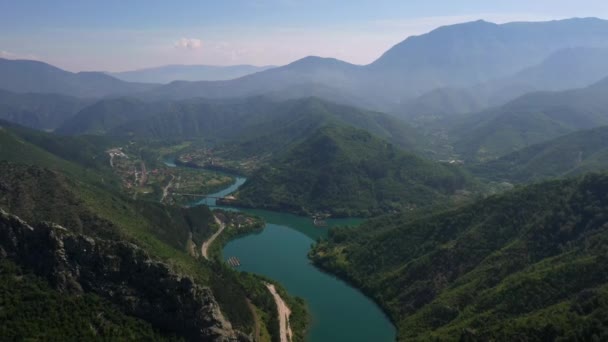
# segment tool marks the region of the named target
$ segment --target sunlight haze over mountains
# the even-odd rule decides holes
[[[11,29],[11,35],[0,35],[0,58],[22,58],[42,60],[71,71],[123,71],[170,64],[200,64],[223,65],[245,64],[262,65],[281,65],[309,55],[338,58],[356,64],[367,64],[379,57],[381,53],[408,36],[425,33],[440,26],[482,19],[498,23],[517,21],[536,21],[577,17],[608,17],[608,4],[601,0],[584,0],[575,2],[566,0],[520,0],[499,2],[474,0],[454,1],[435,0],[420,2],[394,0],[370,1],[277,0],[179,1],[174,3],[158,0],[123,1],[119,0],[77,2],[68,0],[48,1],[6,1],[0,14],[0,30]]]

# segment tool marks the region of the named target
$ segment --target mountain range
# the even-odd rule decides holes
[[[608,77],[588,87],[558,92],[535,92],[524,95],[504,105],[460,118],[457,118],[450,122],[450,133],[453,137],[455,151],[468,160],[486,160],[495,158],[536,143],[540,143],[577,130],[587,129],[608,124],[607,105]]]
[[[102,100],[82,110],[57,129],[57,133],[70,135],[89,134],[102,134],[121,137],[132,137],[148,139],[207,139],[219,141],[231,141],[248,142],[248,149],[265,151],[288,147],[292,143],[304,139],[319,128],[332,123],[338,123],[366,130],[403,148],[413,150],[421,150],[425,145],[425,138],[410,126],[390,115],[337,104],[316,98],[309,98],[281,101],[260,97],[230,100],[209,100],[195,99],[179,101],[167,101],[151,103],[132,98],[116,98]]]
[[[95,101],[88,99],[83,99],[65,95],[42,93],[25,93],[19,94],[6,91],[0,89],[0,119],[10,121],[25,126],[42,130],[54,130],[64,122],[75,115],[81,110]]]
[[[582,130],[559,137],[546,142],[533,145],[511,153],[494,160],[471,166],[472,171],[479,176],[501,181],[524,183],[559,177],[570,177],[589,172],[597,172],[608,169],[608,127],[605,126],[588,130]]]
[[[154,89],[151,94],[162,97],[179,98],[198,96],[213,97],[235,97],[256,95],[309,84],[321,84],[330,89],[339,90],[344,98],[355,98],[359,101],[353,104],[384,110],[392,108],[400,103],[433,89],[442,87],[471,85],[499,78],[507,77],[524,69],[538,64],[559,50],[574,47],[608,47],[608,22],[598,19],[588,18],[546,22],[497,24],[480,21],[441,27],[426,34],[409,38],[391,48],[370,65],[360,66],[329,58],[308,57],[290,64],[234,80],[221,82],[176,82]],[[306,96],[311,94],[301,93],[297,96]]]
[[[85,98],[137,93],[151,89],[153,85],[148,84],[124,82],[100,72],[83,72],[73,73],[55,67],[43,62],[28,60],[10,60],[0,58],[0,89],[18,93],[46,93],[59,94]]]
[[[608,21],[592,18],[542,22],[520,22],[499,25],[483,21],[472,22],[442,27],[425,34],[408,38],[390,49],[369,65],[355,65],[331,58],[307,57],[284,66],[273,68],[231,80],[190,82],[186,81],[175,81],[165,85],[124,82],[103,73],[69,73],[38,62],[0,60],[0,89],[16,92],[50,92],[82,97],[137,94],[144,99],[183,99],[195,97],[216,98],[229,98],[271,94],[281,99],[314,96],[367,108],[389,111],[418,96],[438,88],[471,86],[498,79],[507,79],[527,68],[534,67],[560,50],[579,47],[594,48],[608,48]]]
[[[400,105],[391,112],[407,121],[421,125],[437,122],[454,115],[477,112],[487,108],[499,106],[527,93],[539,91],[559,91],[584,87],[597,82],[608,75],[608,49],[602,48],[580,47],[561,49],[552,54],[539,64],[529,67],[512,75],[468,87],[452,87],[435,89]]]
[[[196,65],[168,65],[156,67],[128,71],[108,73],[110,75],[121,80],[128,82],[151,83],[163,84],[175,81],[209,81],[226,80],[238,78],[251,74],[273,68],[274,66],[235,65],[231,66]]]

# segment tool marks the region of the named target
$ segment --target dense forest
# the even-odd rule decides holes
[[[164,265],[171,271],[186,277],[196,285],[210,288],[225,318],[229,320],[236,333],[252,334],[254,327],[254,314],[262,316],[268,340],[277,335],[273,313],[276,309],[272,297],[262,285],[262,280],[241,275],[230,268],[217,262],[207,262],[188,255],[188,242],[190,238],[200,243],[217,229],[213,214],[207,206],[185,207],[163,205],[155,201],[133,200],[120,191],[119,183],[113,174],[100,165],[108,165],[103,149],[108,145],[95,143],[105,139],[94,137],[59,137],[45,133],[38,133],[16,127],[6,126],[0,132],[2,140],[0,170],[0,208],[28,223],[51,222],[74,234],[84,234],[86,241],[96,241],[100,244],[115,241],[125,241],[142,248],[151,259]],[[11,257],[3,271],[3,285],[16,285],[22,272],[32,279],[31,287],[22,287],[22,292],[3,292],[2,300],[10,310],[24,313],[20,316],[6,316],[6,334],[19,334],[26,320],[32,320],[29,325],[33,339],[62,335],[64,330],[47,330],[48,325],[67,319],[65,308],[71,308],[81,313],[80,320],[75,320],[64,329],[75,329],[65,336],[105,338],[146,339],[193,339],[190,335],[177,326],[168,326],[158,331],[158,322],[140,313],[126,310],[119,296],[108,297],[102,290],[84,288],[84,297],[66,297],[66,293],[56,290],[45,274],[40,274],[20,257]],[[54,316],[42,317],[28,302],[14,303],[24,296],[30,296],[39,292],[39,298]],[[15,229],[14,220],[2,223],[1,233]],[[153,294],[147,290],[133,290],[132,295],[147,298]],[[307,323],[303,317],[297,331],[300,340]],[[110,248],[104,258],[116,258]],[[120,279],[107,278],[108,284],[112,284]],[[102,315],[115,315],[106,322]],[[230,327],[223,326],[225,333],[230,334]],[[299,308],[294,301],[294,310],[305,310]],[[3,241],[0,248],[8,248]],[[167,290],[167,295],[172,295],[172,290]],[[24,244],[28,240],[17,239]],[[121,283],[129,283],[125,278]]]
[[[488,162],[470,166],[473,173],[483,178],[521,183],[543,180],[549,178],[555,178],[582,174],[586,172],[605,170],[608,165],[608,127],[603,126],[598,128],[576,132],[542,143],[533,145]]]
[[[331,231],[328,240],[318,243],[310,254],[316,264],[347,279],[368,293],[383,306],[397,324],[401,340],[457,339],[472,340],[553,340],[557,338],[572,340],[602,340],[608,337],[606,302],[608,298],[608,271],[606,264],[608,229],[608,175],[591,174],[580,178],[547,182],[521,188],[482,200],[462,208],[418,215],[400,214],[371,220],[357,229],[344,228]]]
[[[462,168],[431,162],[409,153],[404,152],[392,144],[380,139],[365,131],[337,125],[324,127],[253,175],[236,195],[240,205],[292,212],[305,215],[317,212],[326,212],[340,217],[357,216],[366,217],[388,212],[445,203],[459,190],[464,190],[473,186],[473,181]]]
[[[95,339],[118,340],[146,340],[150,341],[179,340],[176,336],[172,336],[155,331],[149,323],[126,315],[108,301],[90,293],[83,296],[66,296],[52,288],[45,279],[24,271],[13,263],[5,259],[0,261],[0,305],[2,306],[0,334],[5,340],[20,340],[24,339],[39,340],[91,340]]]

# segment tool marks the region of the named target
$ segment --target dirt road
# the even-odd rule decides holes
[[[276,304],[279,316],[280,332],[280,342],[291,342],[293,334],[290,326],[289,319],[291,311],[284,301],[280,296],[276,290],[275,285],[266,283],[265,285],[273,296]]]
[[[216,223],[218,223],[220,227],[217,232],[214,233],[207,241],[203,242],[202,246],[201,247],[201,253],[205,259],[208,259],[208,249],[213,242],[222,232],[225,228],[225,224],[215,216],[214,216]]]

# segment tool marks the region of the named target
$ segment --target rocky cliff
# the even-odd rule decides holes
[[[143,250],[131,243],[98,239],[80,234],[75,234],[58,225],[47,223],[31,226],[17,217],[9,214],[0,209],[0,258],[8,258],[48,280],[50,284],[62,292],[74,294],[89,292],[94,293],[109,300],[126,313],[149,322],[156,328],[192,341],[249,341],[248,337],[232,328],[231,324],[224,318],[210,289],[198,285],[190,278],[175,273],[166,264],[152,260]]]

